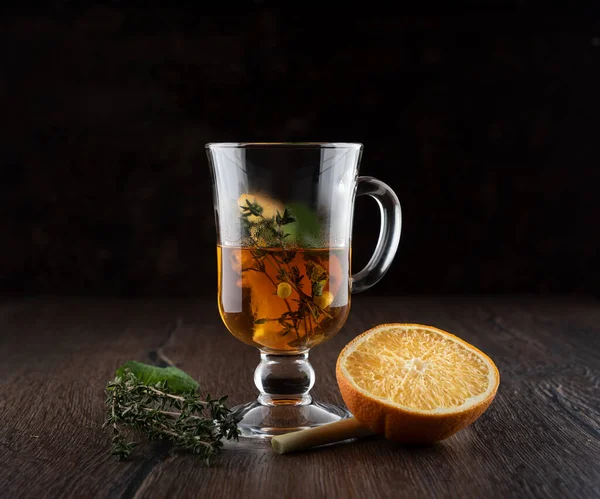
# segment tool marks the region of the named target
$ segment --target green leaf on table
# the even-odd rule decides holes
[[[199,385],[192,377],[177,367],[171,366],[162,368],[136,361],[127,361],[117,369],[116,376],[125,377],[125,370],[129,369],[139,381],[147,385],[155,384],[161,382],[166,382],[170,390],[174,393],[188,393],[198,389]]]

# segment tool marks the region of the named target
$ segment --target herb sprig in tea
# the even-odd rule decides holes
[[[246,203],[240,206],[241,212],[241,222],[245,238],[251,249],[252,265],[242,269],[242,272],[258,272],[265,275],[273,285],[274,291],[280,299],[284,300],[287,310],[278,317],[256,317],[253,324],[258,325],[276,321],[281,327],[279,334],[284,337],[293,332],[295,339],[287,344],[293,347],[302,345],[307,342],[305,337],[314,335],[318,321],[324,317],[333,318],[328,309],[332,301],[332,296],[323,297],[324,290],[329,278],[329,274],[316,254],[304,253],[306,273],[302,273],[298,266],[292,263],[298,252],[286,241],[292,234],[285,227],[297,221],[289,209],[285,208],[281,214],[278,209],[273,217],[264,216],[264,209],[258,202],[246,199]],[[310,282],[303,282],[305,275]],[[298,305],[292,307],[290,300]],[[298,297],[291,297],[293,291]],[[278,251],[268,251],[274,248]]]

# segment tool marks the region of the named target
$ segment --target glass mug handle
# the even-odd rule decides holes
[[[380,231],[377,244],[373,254],[366,266],[359,272],[352,275],[352,283],[351,290],[352,294],[363,292],[377,283],[385,274],[389,268],[395,256],[399,243],[401,231],[402,220],[401,205],[394,191],[386,184],[372,177],[362,176],[358,180],[356,196],[368,195],[376,200],[380,208],[381,220]]]

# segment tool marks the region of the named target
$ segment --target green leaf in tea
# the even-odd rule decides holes
[[[165,382],[172,393],[186,393],[195,391],[199,388],[199,384],[189,375],[177,367],[171,366],[163,368],[134,361],[128,361],[116,370],[116,376],[124,377],[126,370],[129,369],[141,383],[149,385],[161,382]]]
[[[284,233],[291,236],[291,240],[302,247],[311,247],[318,246],[320,242],[321,230],[321,224],[319,218],[315,212],[305,204],[300,202],[289,203],[286,209],[289,215],[293,215],[293,222],[288,221],[284,229]]]

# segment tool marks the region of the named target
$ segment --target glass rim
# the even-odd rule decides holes
[[[363,143],[353,142],[211,142],[205,144],[205,149],[232,148],[291,148],[312,148],[316,149],[329,148],[343,149],[341,148],[360,149],[363,147]]]

